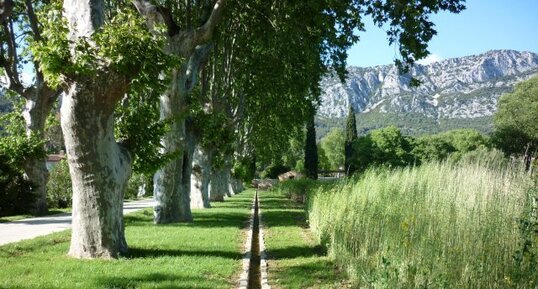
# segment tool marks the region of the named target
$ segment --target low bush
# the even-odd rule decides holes
[[[306,178],[300,179],[292,179],[280,182],[274,187],[274,191],[275,189],[288,198],[297,202],[306,203],[309,196],[318,190],[325,190],[334,186],[335,182],[331,181],[322,181],[314,180]]]
[[[50,208],[66,208],[72,206],[72,184],[68,164],[66,160],[62,160],[54,166],[50,172],[49,176],[49,180],[47,184],[47,203]]]
[[[0,216],[5,216],[29,213],[30,209],[29,204],[33,203],[36,197],[31,188],[31,183],[25,180],[21,171],[20,171],[11,164],[6,156],[0,154]]]
[[[127,199],[136,199],[141,197],[140,193],[142,192],[139,190],[145,190],[145,194],[147,194],[148,190],[150,193],[152,189],[151,186],[151,178],[144,175],[145,174],[137,173],[133,173],[129,179],[127,187],[124,198]]]
[[[279,191],[286,196],[286,197],[295,201],[304,203],[306,201],[308,193],[317,188],[317,181],[306,178],[301,179],[296,179],[288,180],[281,182],[277,184],[274,189]]]
[[[274,179],[278,178],[279,175],[287,172],[291,170],[291,168],[287,166],[276,164],[278,165],[271,165],[268,167],[260,174],[261,178],[265,178]]]

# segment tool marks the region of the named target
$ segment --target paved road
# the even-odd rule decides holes
[[[54,215],[42,217],[25,219],[6,223],[0,223],[0,245],[2,245],[27,239],[31,239],[40,236],[46,235],[51,233],[65,230],[71,228],[71,214],[66,213],[64,214]],[[148,200],[143,200],[124,203],[124,214],[129,214],[129,213],[153,206],[153,199],[146,199]]]

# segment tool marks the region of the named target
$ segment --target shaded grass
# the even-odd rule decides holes
[[[333,263],[326,255],[325,248],[319,245],[313,240],[305,219],[305,213],[303,205],[287,199],[285,195],[277,190],[260,192],[260,202],[265,235],[266,250],[268,255],[269,281],[272,288],[347,288],[347,283],[343,274],[338,271]]]
[[[234,286],[241,268],[242,248],[242,228],[249,217],[251,200],[253,195],[253,191],[247,191],[229,199],[222,203],[214,203],[212,209],[200,210],[193,210],[194,223],[184,224],[152,225],[152,211],[147,209],[126,216],[126,237],[129,244],[129,252],[117,260],[77,260],[65,256],[69,246],[70,230],[34,239],[0,247],[0,288],[165,288],[230,288]]]

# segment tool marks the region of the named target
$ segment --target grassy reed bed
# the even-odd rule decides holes
[[[537,193],[529,177],[513,168],[500,169],[493,166],[474,164],[429,163],[419,167],[393,170],[379,169],[367,171],[357,180],[339,184],[330,190],[319,190],[310,197],[308,214],[311,227],[321,242],[327,245],[330,254],[342,268],[347,271],[353,283],[359,288],[535,288],[537,284],[536,239],[536,209],[532,209]]]

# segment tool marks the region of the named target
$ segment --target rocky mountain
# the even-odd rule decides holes
[[[499,96],[504,93],[511,91],[515,83],[529,78],[538,73],[538,54],[530,52],[522,52],[511,50],[494,50],[478,55],[448,59],[427,65],[417,64],[408,75],[399,75],[397,68],[393,65],[378,66],[365,68],[357,67],[348,68],[349,74],[346,83],[342,84],[336,76],[328,76],[321,81],[322,95],[322,104],[318,112],[318,119],[331,119],[347,116],[348,106],[352,105],[357,113],[398,114],[421,116],[430,121],[439,123],[446,120],[479,119],[490,116],[494,114]],[[423,83],[417,87],[409,87],[409,81],[412,75]]]

